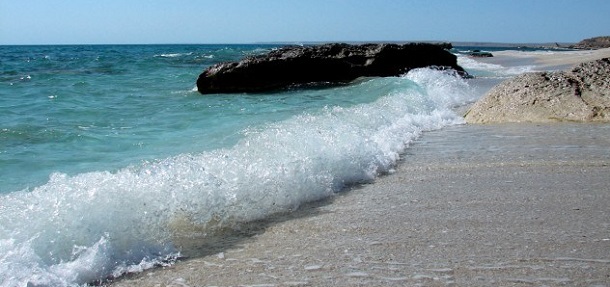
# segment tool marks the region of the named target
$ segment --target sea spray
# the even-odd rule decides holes
[[[522,65],[504,66],[500,64],[478,61],[469,57],[461,54],[458,58],[458,64],[468,71],[472,75],[479,77],[496,77],[503,78],[512,77],[524,73],[531,72],[535,71],[535,65]]]
[[[403,77],[364,80],[359,84],[364,91],[383,83],[383,94],[371,102],[343,106],[331,105],[315,110],[307,110],[283,120],[245,128],[240,139],[234,146],[196,153],[185,153],[159,160],[153,160],[114,171],[89,172],[72,175],[53,173],[47,183],[31,190],[2,195],[0,206],[0,286],[69,286],[119,276],[123,273],[150,267],[177,256],[183,247],[176,238],[193,237],[203,241],[222,230],[238,228],[242,224],[299,208],[300,204],[330,196],[347,185],[372,181],[381,174],[390,172],[409,144],[424,132],[463,122],[450,108],[473,101],[469,87],[463,80],[441,71],[418,69]],[[337,87],[327,91],[341,93],[347,90],[358,93],[353,87]]]

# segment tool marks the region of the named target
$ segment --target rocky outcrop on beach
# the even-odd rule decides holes
[[[602,37],[597,37],[586,39],[583,40],[571,47],[571,48],[580,49],[594,49],[609,48],[610,46],[610,36],[600,36]]]
[[[465,116],[466,121],[470,123],[534,122],[558,122],[563,121],[586,122],[610,122],[610,58],[604,58],[599,60],[579,64],[570,71],[527,73],[505,81],[493,88],[481,99],[472,106]]]
[[[437,67],[441,69],[452,69],[464,74],[464,70],[458,65],[456,56],[450,53],[451,44],[434,44],[422,43],[398,44],[373,44],[353,45],[336,43],[314,46],[291,46],[278,49],[264,55],[248,57],[238,62],[221,63],[211,66],[200,75],[197,81],[198,91],[203,94],[220,93],[260,92],[313,83],[323,83],[328,84],[347,83],[361,77],[396,76],[415,68],[426,67]]]

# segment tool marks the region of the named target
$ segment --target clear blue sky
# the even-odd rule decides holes
[[[135,0],[0,0],[0,44],[50,44],[213,43],[295,42],[306,41],[420,41],[431,40],[526,43],[555,42],[574,42],[595,36],[610,35],[610,0],[371,0],[367,1],[353,0]]]

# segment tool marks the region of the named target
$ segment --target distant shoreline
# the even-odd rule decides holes
[[[412,41],[404,40],[398,40],[394,41],[295,41],[263,42],[237,43],[65,43],[43,44],[0,44],[0,47],[7,46],[148,46],[159,46],[166,45],[170,46],[174,45],[178,46],[189,45],[302,45],[316,45],[330,43],[344,43],[353,44],[376,43],[394,43],[398,44],[409,43],[450,43],[456,46],[498,47],[548,47],[555,46],[556,43],[514,43],[492,42],[468,42],[433,40],[416,40]],[[562,42],[558,44],[563,47],[577,44],[573,43]]]
[[[583,50],[559,51],[555,53],[551,53],[528,51],[499,51],[493,52],[494,57],[490,58],[480,58],[479,61],[491,63],[495,63],[505,61],[509,58],[530,59],[537,68],[537,70],[545,70],[549,71],[556,70],[563,70],[580,63],[599,59],[603,58],[610,57],[610,48],[602,48],[604,49]]]

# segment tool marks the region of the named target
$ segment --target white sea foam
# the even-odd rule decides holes
[[[477,100],[479,96],[469,84],[461,78],[456,76],[454,77],[446,75],[440,77],[438,71],[423,68],[410,71],[405,77],[417,83],[421,87],[423,87],[430,99],[436,103],[439,107],[452,108],[472,103]]]
[[[167,53],[156,55],[153,56],[155,57],[172,58],[184,56],[188,56],[194,54],[191,52],[187,53]]]
[[[513,76],[528,72],[532,72],[536,70],[534,65],[526,65],[510,67],[506,67],[498,64],[488,63],[476,60],[466,56],[458,56],[458,64],[470,73],[475,75],[490,76],[502,77]]]
[[[202,240],[222,229],[238,227],[243,223],[268,217],[273,214],[292,210],[306,202],[327,197],[351,184],[372,181],[379,175],[390,171],[410,143],[426,131],[462,123],[462,118],[451,112],[450,108],[472,100],[468,85],[461,79],[439,71],[420,69],[396,80],[402,83],[374,102],[347,107],[327,107],[319,111],[303,113],[282,121],[244,130],[244,138],[233,147],[195,154],[185,154],[120,170],[116,172],[93,172],[70,176],[58,173],[52,175],[48,183],[29,192],[19,192],[3,195],[0,205],[0,286],[72,286],[148,268],[168,257],[178,256],[180,249],[175,238],[197,236]]]

